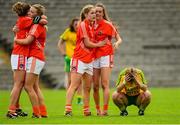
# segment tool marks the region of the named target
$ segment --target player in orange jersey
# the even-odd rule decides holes
[[[95,60],[93,64],[93,86],[94,94],[93,92],[94,100],[96,105],[97,115],[104,115],[104,116],[108,115],[108,107],[110,90],[109,89],[109,82],[112,66],[113,68],[113,63],[114,49],[117,49],[119,45],[120,45],[122,41],[115,27],[109,19],[104,5],[100,3],[99,3],[95,5],[96,11],[96,15],[97,25],[95,29],[95,39],[97,42],[105,40],[107,43],[103,46],[95,49]],[[101,84],[103,91],[103,101],[104,106],[103,107],[103,111],[100,110],[100,104],[99,87]],[[113,45],[111,41],[113,37],[114,39],[115,37],[116,41]]]
[[[11,64],[13,72],[14,85],[12,90],[11,93],[10,99],[10,103],[7,115],[6,116],[10,118],[15,118],[18,116],[27,116],[28,114],[22,111],[19,104],[19,100],[22,89],[24,85],[24,81],[26,70],[27,64],[26,66],[27,61],[27,57],[29,52],[29,46],[24,46],[14,43],[13,50],[11,56]],[[29,17],[27,15],[30,8],[30,5],[26,3],[22,2],[17,2],[12,6],[12,10],[18,15],[18,18],[16,22],[16,29],[18,26],[18,32],[15,33],[16,37],[19,38],[25,38],[30,28],[33,23],[32,19]]]
[[[26,45],[30,44],[30,48],[27,63],[27,67],[25,83],[25,89],[27,92],[29,96],[33,109],[33,117],[38,118],[43,117],[47,117],[47,113],[42,92],[41,91],[38,84],[39,79],[39,75],[43,68],[45,64],[45,56],[44,52],[46,37],[46,32],[47,28],[43,25],[39,24],[34,24],[31,28],[28,35],[26,39],[19,39],[15,38],[15,42],[21,45]],[[34,4],[36,5],[32,5],[29,12],[29,16],[33,18],[36,16],[41,16],[44,14],[45,10],[44,6],[43,6],[39,4]]]
[[[76,44],[76,37],[77,27],[79,20],[79,18],[75,17],[77,18],[73,18],[69,26],[64,32],[64,33],[60,35],[60,39],[58,43],[58,48],[62,55],[63,55],[64,59],[65,67],[64,66],[65,75],[64,86],[67,90],[69,87],[71,82],[70,75],[71,74],[70,71],[70,65],[71,59],[73,55]],[[77,94],[77,104],[82,104],[82,84],[78,87]],[[58,84],[56,88],[58,88],[62,86],[61,84]]]
[[[65,115],[67,116],[71,116],[72,114],[72,108],[71,103],[72,105],[73,96],[76,90],[80,84],[81,82],[82,77],[84,81],[84,92],[83,96],[84,110],[84,115],[87,116],[91,115],[89,108],[90,92],[92,79],[93,71],[93,63],[94,53],[93,48],[104,46],[105,42],[103,42],[95,43],[94,34],[94,26],[96,18],[95,11],[95,9],[93,5],[86,5],[82,10],[80,16],[80,22],[78,28],[77,35],[76,48],[75,48],[73,57],[71,63],[71,83],[69,88],[67,91],[66,98]]]
[[[10,118],[15,118],[18,116],[27,116],[28,114],[22,111],[22,110],[19,104],[19,100],[22,89],[24,85],[25,71],[27,67],[27,57],[29,53],[29,46],[27,45],[20,45],[14,42],[13,50],[11,56],[11,63],[13,71],[14,77],[14,85],[12,91],[11,90],[10,104],[7,115],[6,116]],[[30,29],[30,28],[33,24],[34,23],[38,23],[43,24],[41,25],[47,24],[47,20],[43,19],[44,17],[35,17],[34,20],[28,16],[28,12],[30,8],[30,5],[24,2],[17,2],[12,6],[12,10],[18,15],[18,18],[16,24],[13,29],[14,32],[16,36],[16,38],[21,38],[19,39],[26,38],[26,37]]]

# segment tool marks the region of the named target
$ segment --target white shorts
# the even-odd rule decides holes
[[[93,68],[99,68],[97,69],[104,67],[108,67],[112,68],[114,66],[113,57],[115,56],[111,55],[106,55],[108,56],[103,56],[95,60],[94,60],[93,64]]]
[[[72,57],[71,62],[71,72],[76,72],[82,74],[86,73],[85,72],[89,74],[89,75],[93,75],[93,62],[87,63],[85,63],[77,59],[73,59]]]
[[[29,73],[33,73],[39,75],[43,68],[45,64],[45,62],[34,57],[29,57],[27,61],[27,72]]]
[[[26,70],[27,66],[27,57],[23,55],[18,55],[12,54],[11,57],[11,64],[12,70]]]

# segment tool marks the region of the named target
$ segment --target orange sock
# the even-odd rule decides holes
[[[71,104],[66,104],[65,109],[66,112],[71,112],[72,111],[72,107]]]
[[[47,110],[45,105],[40,105],[39,107],[41,117],[42,116],[47,116]]]
[[[16,108],[16,106],[14,105],[10,105],[8,111],[13,112],[15,112]]]
[[[96,111],[99,112],[100,112],[100,106],[98,105],[96,105]]]
[[[100,106],[98,105],[96,105],[96,109],[97,115],[100,115],[101,113]]]
[[[98,105],[96,105],[96,110],[100,110],[100,106]]]
[[[105,105],[104,106],[103,110],[106,111],[108,110],[108,105],[107,104]]]
[[[90,116],[91,114],[89,107],[90,106],[85,106],[83,107],[84,115],[85,116]]]
[[[39,106],[33,106],[33,113],[38,116],[40,115],[40,113]]]
[[[84,106],[83,109],[84,112],[90,112],[89,107],[90,106]]]

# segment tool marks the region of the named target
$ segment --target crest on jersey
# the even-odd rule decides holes
[[[96,34],[101,35],[102,35],[102,33],[104,32],[100,31]]]

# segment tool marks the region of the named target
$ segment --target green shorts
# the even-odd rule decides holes
[[[70,72],[70,66],[71,58],[67,56],[64,57],[65,64],[64,71],[66,72]]]
[[[137,99],[139,95],[135,96],[130,96],[126,95],[128,102],[128,106],[132,105],[136,105]]]

